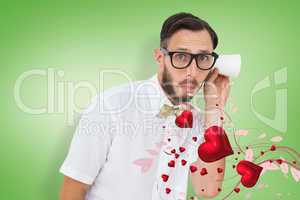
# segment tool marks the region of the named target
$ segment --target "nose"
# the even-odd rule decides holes
[[[196,73],[198,69],[197,64],[195,58],[193,58],[191,63],[190,64],[187,68],[187,71],[188,75],[191,75]]]

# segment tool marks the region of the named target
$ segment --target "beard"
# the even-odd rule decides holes
[[[187,94],[185,95],[179,96],[176,92],[175,87],[177,87],[173,84],[173,80],[171,74],[167,69],[165,66],[162,75],[162,87],[165,92],[169,97],[172,103],[176,105],[182,103],[186,102],[190,102],[193,98],[193,96]],[[198,87],[199,85],[199,83],[194,79],[191,81],[190,82]],[[185,80],[181,82],[180,81],[179,85],[187,82],[187,80]],[[202,85],[201,83],[201,86],[197,89],[200,89]]]

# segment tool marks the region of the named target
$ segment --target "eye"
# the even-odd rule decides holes
[[[209,60],[209,56],[204,54],[200,54],[199,56],[198,54],[198,60],[202,62],[205,61]]]
[[[184,53],[176,53],[175,56],[175,58],[179,60],[184,61],[188,59],[188,55]]]

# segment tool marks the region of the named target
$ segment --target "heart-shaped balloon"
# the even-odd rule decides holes
[[[236,168],[237,172],[242,176],[241,179],[241,183],[246,187],[250,188],[254,186],[257,182],[263,169],[264,168],[251,162],[246,160],[241,160],[238,164]]]
[[[192,128],[193,126],[193,116],[191,111],[189,110],[184,110],[181,114],[176,117],[175,123],[178,127],[183,128]]]
[[[227,136],[225,130],[221,127],[215,125],[206,129],[204,134],[205,142],[202,143],[198,148],[198,154],[199,158],[205,162],[213,162],[233,154],[233,151]]]

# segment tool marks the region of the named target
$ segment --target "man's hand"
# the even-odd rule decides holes
[[[82,183],[66,176],[64,176],[63,184],[62,184],[60,196],[60,200],[84,200],[85,198],[86,193],[89,187],[89,185]]]
[[[212,70],[208,76],[203,89],[204,90],[205,108],[205,122],[204,127],[205,129],[213,125],[217,125],[222,127],[223,122],[220,120],[222,115],[224,114],[223,111],[229,95],[230,89],[230,82],[229,77],[219,74],[218,68],[214,68],[214,70]],[[214,109],[217,108],[219,109]]]
[[[216,106],[217,103],[220,108],[224,108],[228,97],[229,96],[230,86],[230,82],[229,77],[219,74],[218,68],[214,68],[208,76],[204,85],[204,97],[207,109],[208,108],[212,106]]]
[[[204,117],[205,121],[204,127],[205,129],[213,125],[217,125],[222,127],[223,121],[219,119],[223,113],[222,111],[224,108],[228,98],[230,89],[229,81],[229,77],[224,76],[219,74],[218,68],[214,68],[208,76],[205,83],[204,87],[205,111],[205,115]],[[222,189],[222,183],[224,178],[225,166],[225,158],[223,158],[214,162],[207,163],[198,158],[196,162],[191,164],[197,167],[198,171],[190,174],[191,179],[194,190],[200,197],[208,198],[212,198],[216,196]],[[203,169],[205,173],[200,173]],[[220,108],[218,109],[213,109],[215,108]]]

